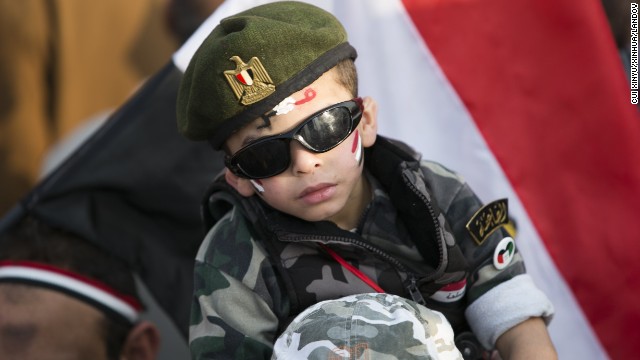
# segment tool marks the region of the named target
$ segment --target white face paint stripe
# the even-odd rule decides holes
[[[6,266],[0,267],[0,279],[20,279],[32,281],[53,286],[62,289],[67,290],[95,301],[114,311],[133,323],[138,319],[138,311],[135,307],[113,295],[103,290],[75,278],[56,272],[16,265],[17,266]]]
[[[252,179],[250,179],[251,184],[253,185],[256,190],[260,193],[263,193],[265,190],[263,186],[259,183],[256,181]]]
[[[273,108],[273,111],[275,111],[275,115],[281,115],[289,113],[291,111],[295,108],[295,99],[291,97],[288,97],[283,100],[277,105]]]
[[[358,130],[356,130],[356,137],[355,141],[357,141],[356,149],[355,154],[355,159],[357,163],[361,163],[360,162],[362,158],[362,144],[361,137]]]

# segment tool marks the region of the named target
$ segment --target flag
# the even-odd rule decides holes
[[[640,305],[637,300],[640,290],[635,276],[640,268],[640,223],[640,121],[636,107],[630,103],[629,88],[600,1],[542,1],[481,1],[447,2],[404,0],[403,5],[429,52],[453,89],[485,144],[485,150],[477,150],[493,157],[502,172],[501,179],[466,171],[465,162],[443,157],[443,161],[459,168],[474,185],[489,181],[508,188],[509,198],[517,199],[517,223],[527,227],[518,240],[529,270],[555,303],[558,312],[550,330],[563,358],[604,358],[625,359],[637,356],[640,346],[633,339],[639,338]]]
[[[561,359],[633,359],[640,351],[640,347],[634,339],[640,338],[640,287],[635,277],[640,271],[640,119],[636,108],[630,104],[629,88],[601,4],[596,0],[575,1],[565,0],[384,0],[318,0],[310,2],[335,14],[346,27],[351,43],[356,47],[361,96],[371,96],[379,102],[379,133],[406,141],[422,153],[424,158],[435,160],[462,174],[485,203],[506,196],[518,230],[516,242],[536,283],[549,295],[557,311],[548,329]],[[269,1],[226,0],[173,59],[182,70],[203,38],[223,17]]]

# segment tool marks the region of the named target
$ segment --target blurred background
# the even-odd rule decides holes
[[[172,54],[223,0],[112,0],[106,1],[56,0],[1,0],[0,8],[0,215],[5,213],[41,178],[48,153],[74,132],[87,133],[126,101],[147,78],[155,73],[170,60]]]
[[[39,180],[52,171],[95,131],[151,77],[170,61],[172,55],[182,44],[217,7],[223,0],[119,0],[97,1],[73,0],[0,0],[0,218],[4,215],[37,184]],[[138,282],[150,308],[145,317],[157,323],[162,333],[161,359],[187,359],[188,354],[183,336],[150,295],[143,282]]]

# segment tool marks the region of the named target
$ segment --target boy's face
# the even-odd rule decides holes
[[[239,177],[226,169],[226,181],[244,196],[250,196],[256,193],[274,208],[294,216],[310,221],[331,220],[342,228],[349,229],[355,226],[360,214],[370,197],[362,172],[363,166],[363,148],[370,146],[375,142],[377,128],[376,121],[376,104],[371,98],[365,98],[363,114],[359,124],[347,138],[334,148],[324,153],[317,153],[307,149],[294,139],[290,142],[291,163],[287,169],[278,175],[258,180],[251,180]],[[226,145],[232,155],[246,145],[257,139],[285,132],[295,127],[313,114],[332,105],[353,99],[350,92],[334,80],[334,69],[323,75],[315,82],[290,96],[289,100],[284,102],[289,106],[281,108],[281,114],[270,117],[269,127],[262,118],[257,120],[235,133],[227,140]]]

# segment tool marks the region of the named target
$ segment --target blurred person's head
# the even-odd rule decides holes
[[[170,31],[177,39],[181,43],[185,42],[198,28],[217,8],[224,0],[168,0],[165,12],[166,22]]]
[[[0,237],[0,353],[5,360],[54,359],[90,359],[95,360],[110,359],[156,359],[159,345],[159,332],[152,323],[138,319],[143,307],[137,293],[133,275],[125,263],[94,245],[70,233],[55,229],[29,218]]]

